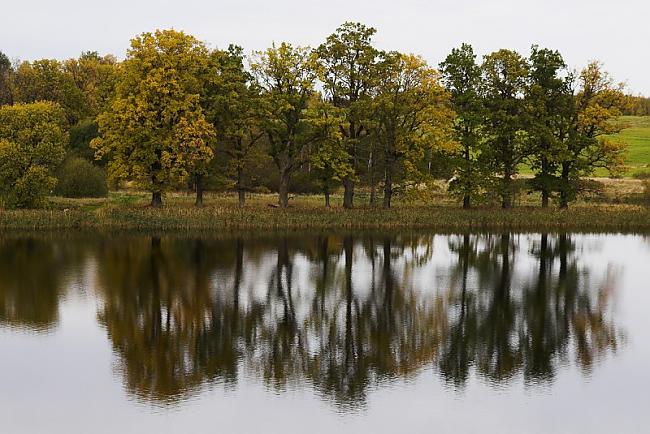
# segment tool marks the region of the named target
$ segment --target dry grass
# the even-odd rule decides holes
[[[53,198],[51,209],[44,210],[0,211],[0,230],[48,230],[71,229],[106,230],[200,231],[299,230],[424,229],[447,230],[517,230],[644,231],[650,230],[650,208],[643,206],[643,180],[603,180],[602,192],[580,201],[567,211],[538,208],[539,196],[523,194],[518,198],[516,208],[505,211],[493,205],[486,205],[470,210],[463,210],[441,190],[432,197],[428,203],[398,201],[393,209],[387,210],[363,205],[349,211],[339,207],[340,196],[332,197],[333,209],[324,209],[321,196],[296,196],[291,201],[291,206],[285,210],[269,207],[276,203],[276,195],[251,195],[245,208],[239,209],[234,194],[208,194],[205,199],[206,206],[200,209],[194,208],[192,195],[174,193],[165,196],[165,207],[161,209],[149,208],[149,194],[114,192],[106,199],[69,199]],[[361,190],[356,203],[367,203],[367,196]]]

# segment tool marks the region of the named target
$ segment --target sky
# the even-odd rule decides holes
[[[629,91],[650,96],[650,0],[368,0],[322,0],[317,2],[293,0],[157,0],[105,0],[98,2],[87,0],[22,0],[3,2],[0,12],[0,49],[12,59],[65,58],[76,57],[83,51],[92,51],[124,57],[131,38],[140,33],[157,29],[172,28],[192,34],[214,48],[224,48],[231,43],[242,45],[246,51],[265,49],[273,42],[290,42],[296,45],[317,46],[344,21],[358,21],[378,29],[375,41],[378,48],[419,54],[435,67],[450,50],[464,42],[471,43],[480,56],[502,48],[514,49],[525,55],[532,44],[559,50],[572,68],[579,69],[592,60],[601,60],[617,82],[626,82]]]

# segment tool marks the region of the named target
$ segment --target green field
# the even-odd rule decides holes
[[[624,176],[629,177],[633,177],[641,173],[646,172],[650,173],[650,116],[622,116],[618,120],[624,128],[622,131],[613,137],[623,140],[629,146],[626,153],[625,164],[626,168]],[[525,175],[532,175],[532,171],[527,164],[520,165],[520,174]],[[609,177],[609,172],[604,169],[596,169],[593,176],[598,177]]]
[[[650,117],[624,116],[619,120],[627,127],[615,136],[625,141],[628,145],[626,164],[629,168],[627,174],[629,177],[645,169],[650,170]]]

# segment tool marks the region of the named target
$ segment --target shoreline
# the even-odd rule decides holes
[[[507,210],[493,207],[487,207],[465,210],[455,205],[443,204],[421,205],[399,205],[389,210],[365,206],[349,210],[336,207],[331,209],[317,207],[307,200],[285,210],[268,207],[268,203],[255,202],[242,210],[229,200],[214,200],[203,208],[195,208],[182,201],[169,204],[161,209],[154,209],[141,204],[117,205],[107,200],[94,202],[81,199],[66,201],[54,208],[39,210],[0,210],[0,233],[40,231],[67,231],[135,232],[142,231],[177,232],[231,232],[245,233],[269,231],[293,231],[306,232],[329,231],[398,231],[425,230],[441,232],[517,231],[524,232],[555,231],[590,232],[650,232],[650,207],[627,204],[578,204],[568,210],[548,209],[526,205]]]

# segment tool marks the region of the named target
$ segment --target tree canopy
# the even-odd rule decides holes
[[[575,73],[558,51],[534,45],[527,56],[505,48],[479,58],[468,43],[453,49],[435,70],[417,55],[381,50],[375,44],[377,29],[358,22],[344,22],[316,48],[296,46],[284,41],[248,55],[243,48],[233,44],[215,49],[191,35],[175,30],[159,30],[134,37],[124,60],[90,50],[73,59],[12,60],[0,51],[0,106],[23,108],[46,100],[63,113],[64,159],[50,166],[39,185],[50,186],[62,167],[84,167],[98,185],[107,177],[112,188],[136,187],[151,192],[153,207],[161,206],[164,192],[186,190],[196,192],[196,206],[203,206],[204,191],[235,190],[242,208],[249,192],[277,192],[279,207],[289,207],[290,193],[324,193],[326,207],[331,206],[330,196],[341,188],[344,209],[366,200],[374,207],[383,196],[383,205],[390,208],[395,197],[423,197],[434,188],[433,178],[446,181],[449,193],[466,207],[499,202],[506,209],[516,205],[523,192],[539,194],[543,208],[555,202],[564,209],[589,186],[584,179],[605,168],[613,177],[622,174],[626,144],[611,137],[623,127],[616,119],[623,114],[645,114],[646,97],[627,95],[598,61]],[[29,150],[15,150],[15,157],[30,161]],[[9,179],[1,188],[6,192],[16,188]]]
[[[99,158],[109,154],[109,173],[112,178],[131,178],[137,180],[143,187],[152,192],[152,206],[162,206],[162,193],[193,171],[199,170],[214,157],[210,145],[215,137],[214,127],[206,121],[200,102],[204,83],[201,78],[208,62],[208,52],[204,44],[193,37],[173,30],[143,34],[132,40],[127,58],[121,65],[121,72],[114,99],[109,110],[98,117],[101,136],[92,142]]]

